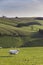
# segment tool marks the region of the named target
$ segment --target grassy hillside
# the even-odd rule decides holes
[[[43,20],[38,20],[33,17],[34,18],[6,18],[0,17],[0,47],[19,47],[30,46],[28,47],[35,46],[43,46],[43,34],[41,34],[37,31],[39,31],[39,29],[43,29]]]

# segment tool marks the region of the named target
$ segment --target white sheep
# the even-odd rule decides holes
[[[10,50],[9,53],[12,54],[18,54],[19,52],[19,50]]]

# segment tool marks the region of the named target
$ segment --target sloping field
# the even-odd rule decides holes
[[[43,34],[42,35],[38,33],[39,29],[43,29],[43,25],[42,24],[43,24],[43,20],[35,20],[34,18],[0,18],[0,46],[2,46],[2,47],[23,47],[23,46],[26,46],[26,47],[28,46],[31,47],[31,46],[43,46]],[[23,26],[22,27],[17,27],[17,26],[22,24]],[[28,24],[28,25],[27,25]],[[41,25],[40,24],[41,24]],[[39,41],[40,40],[40,41]]]

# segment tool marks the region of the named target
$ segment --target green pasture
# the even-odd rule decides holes
[[[43,65],[43,47],[28,47],[30,48],[26,47],[28,48],[4,48],[0,49],[0,65]],[[19,53],[16,55],[11,55],[9,54],[9,50],[13,49],[11,50],[15,49],[19,49]]]

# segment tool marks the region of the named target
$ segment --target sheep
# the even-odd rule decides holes
[[[19,52],[19,50],[10,50],[9,53],[12,54],[18,54]]]

